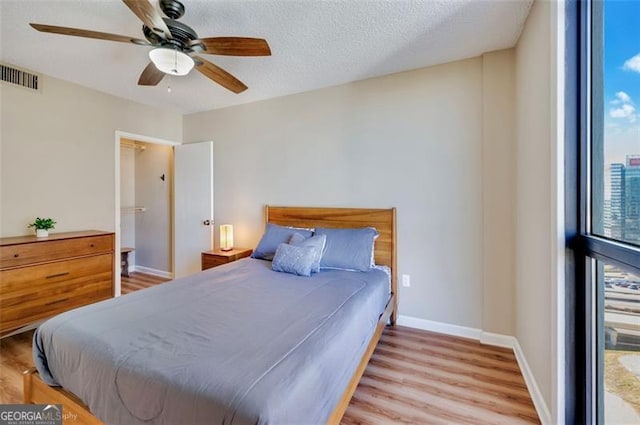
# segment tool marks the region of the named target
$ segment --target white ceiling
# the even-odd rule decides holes
[[[533,0],[329,0],[183,0],[187,13],[180,20],[193,28],[200,37],[219,36],[242,36],[266,38],[272,51],[272,57],[242,57],[204,56],[238,77],[250,88],[238,95],[223,89],[193,70],[187,77],[171,77],[171,91],[167,92],[167,77],[156,87],[137,87],[138,77],[149,61],[147,54],[150,48],[129,44],[41,33],[31,28],[29,22],[81,28],[142,38],[141,23],[120,0],[0,0],[0,58],[3,62],[26,68],[121,97],[147,104],[165,106],[187,113],[213,109],[327,87],[378,76],[476,56],[485,52],[515,46]]]

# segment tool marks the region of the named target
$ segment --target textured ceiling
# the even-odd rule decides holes
[[[187,13],[180,20],[194,28],[200,37],[217,36],[242,36],[266,38],[271,47],[272,57],[244,57],[204,56],[237,77],[250,87],[239,95],[229,92],[194,71],[185,77],[170,77],[171,93],[167,89],[168,77],[156,87],[137,87],[138,77],[147,64],[149,47],[113,42],[41,33],[28,26],[29,22],[81,28],[142,38],[141,23],[120,0],[0,0],[0,57],[2,61],[138,102],[169,107],[187,113],[218,108],[291,94],[476,56],[488,51],[512,47],[516,43],[533,0],[447,0],[443,1],[373,0],[230,0],[222,1],[183,0]]]

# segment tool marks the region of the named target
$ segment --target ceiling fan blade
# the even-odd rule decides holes
[[[258,38],[236,37],[210,37],[192,41],[192,45],[201,43],[205,46],[206,50],[202,53],[219,55],[240,56],[270,56],[271,52],[270,48],[266,40]]]
[[[229,73],[221,68],[200,57],[196,56],[196,69],[206,77],[235,93],[240,93],[244,91],[248,88],[246,85]],[[199,65],[198,62],[202,62]]]
[[[150,62],[143,71],[138,81],[138,85],[145,86],[155,86],[162,80],[165,75],[165,73],[157,69],[153,63],[154,62]]]
[[[131,37],[82,29],[73,28],[31,23],[30,24],[33,28],[41,32],[51,33],[71,36],[75,36],[89,38],[112,41],[132,43],[142,45],[151,45],[147,41]]]
[[[123,0],[126,6],[148,27],[153,30],[164,33],[165,39],[171,39],[172,37],[169,29],[163,19],[161,15],[148,0]]]

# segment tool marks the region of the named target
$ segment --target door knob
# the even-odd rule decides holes
[[[208,219],[203,221],[203,225],[208,226],[213,225],[213,220],[210,220]]]

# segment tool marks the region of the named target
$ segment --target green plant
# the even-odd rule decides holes
[[[30,228],[33,227],[37,229],[47,230],[54,229],[56,223],[53,219],[49,218],[41,218],[37,217],[34,222],[27,226]]]

